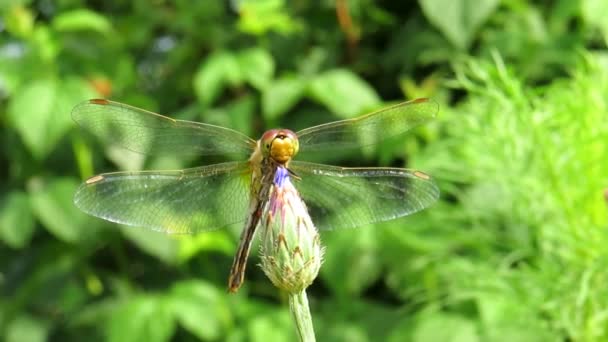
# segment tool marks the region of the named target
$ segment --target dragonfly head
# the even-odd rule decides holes
[[[265,132],[260,140],[262,150],[265,157],[269,157],[278,163],[283,164],[288,162],[291,158],[297,154],[299,147],[298,139],[295,133],[287,129],[274,129]]]

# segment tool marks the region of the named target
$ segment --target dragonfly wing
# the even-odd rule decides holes
[[[297,132],[301,152],[317,151],[329,149],[334,150],[352,148],[377,144],[383,140],[398,136],[414,127],[433,119],[438,111],[438,104],[430,99],[419,99],[395,105],[357,118],[333,122],[308,128]]]
[[[172,119],[164,116],[128,105],[101,99],[87,100],[79,104],[72,110],[72,117],[78,124],[107,144],[116,144],[132,151],[145,154],[170,155],[216,155],[237,153],[242,154],[250,154],[255,147],[255,141],[237,131],[217,126],[189,121]]]
[[[74,197],[74,204],[88,214],[110,221],[133,226],[139,226],[168,233],[188,234],[215,229],[246,220],[248,207],[251,169],[249,162],[230,162],[182,170],[166,171],[117,172],[98,175],[89,179],[79,187]]]
[[[295,185],[307,206],[314,223],[320,229],[350,228],[393,219],[412,214],[431,206],[439,197],[439,190],[435,184],[429,176],[419,171],[397,168],[347,168],[296,161],[292,161],[289,168],[302,179],[294,181]]]

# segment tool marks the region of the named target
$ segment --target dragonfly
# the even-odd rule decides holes
[[[377,144],[388,139],[397,138],[412,128],[432,120],[439,110],[436,102],[423,98],[390,106],[360,117],[327,123],[294,132],[288,129],[269,129],[257,141],[232,129],[209,124],[175,119],[128,105],[104,99],[92,99],[79,104],[72,110],[72,117],[78,125],[106,144],[117,145],[131,151],[147,155],[217,156],[242,155],[243,161],[232,161],[178,170],[112,172],[93,176],[83,182],[74,195],[74,204],[87,214],[112,222],[173,234],[193,234],[239,224],[244,226],[229,275],[228,290],[235,293],[241,287],[254,234],[260,222],[263,209],[268,202],[274,175],[279,167],[286,168],[307,208],[316,227],[320,230],[357,227],[394,219],[415,213],[432,205],[439,198],[439,190],[430,175],[418,170],[388,167],[342,167],[297,160],[296,154],[319,153],[328,154]]]

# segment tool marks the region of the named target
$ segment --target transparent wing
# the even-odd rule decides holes
[[[430,99],[418,99],[385,108],[357,118],[333,122],[305,129],[297,132],[300,145],[300,151],[304,152],[328,149],[343,149],[376,144],[383,140],[398,136],[416,126],[433,119],[438,111],[438,104]]]
[[[320,229],[325,230],[354,227],[393,219],[412,214],[431,206],[439,197],[439,190],[429,176],[419,171],[397,168],[347,168],[296,161],[292,161],[289,168],[302,179],[293,181],[296,187],[307,206],[314,223]]]
[[[250,165],[246,162],[230,162],[182,170],[170,171],[117,172],[98,175],[90,178],[79,187],[74,197],[74,204],[86,213],[110,221],[133,226],[138,226],[169,233],[187,234],[210,230],[246,220],[248,206],[250,183]]]
[[[242,154],[250,154],[255,146],[255,141],[240,133],[230,129],[212,125],[188,121],[172,119],[158,114],[124,104],[101,99],[95,99],[80,103],[72,110],[72,117],[78,124],[107,144],[116,144],[132,151],[145,154],[168,155],[176,154],[183,155],[216,155],[237,153]]]

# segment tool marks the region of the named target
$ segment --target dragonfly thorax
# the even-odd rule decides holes
[[[270,158],[278,163],[283,164],[287,163],[291,158],[297,154],[299,147],[298,139],[296,134],[290,130],[286,129],[274,129],[265,132],[260,140],[260,145],[264,156]]]

